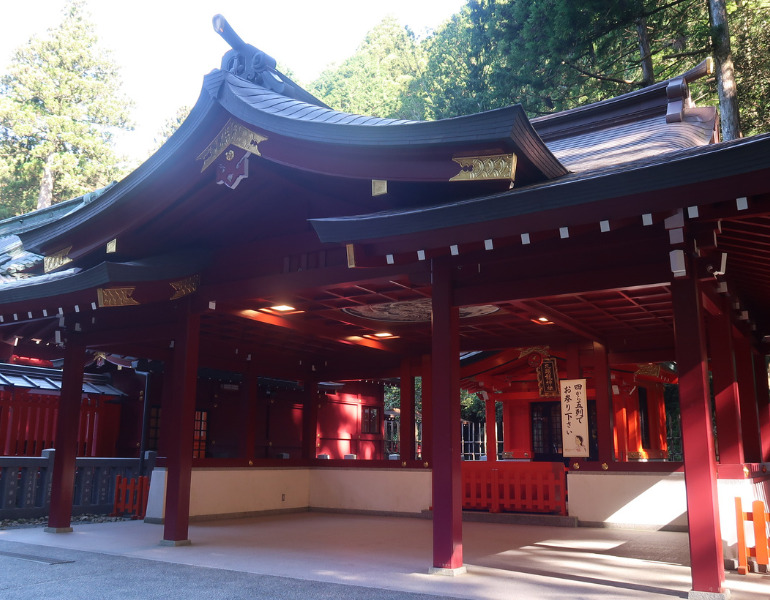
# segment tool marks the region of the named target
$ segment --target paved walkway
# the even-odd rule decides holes
[[[469,573],[454,577],[427,574],[431,561],[431,521],[420,519],[333,514],[314,512],[256,518],[195,523],[190,527],[191,546],[161,547],[162,526],[135,521],[76,525],[73,534],[49,534],[38,528],[0,530],[0,597],[5,600],[88,599],[238,599],[242,598],[379,600],[384,599],[426,600],[435,598],[599,600],[687,598],[690,582],[686,533],[474,523],[464,522],[464,559]],[[727,575],[733,600],[770,600],[770,574]]]

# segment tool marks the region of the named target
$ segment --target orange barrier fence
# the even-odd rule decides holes
[[[566,498],[566,469],[562,463],[537,463],[497,461],[493,462],[477,461],[467,461],[462,464],[462,481],[463,509],[496,511],[553,513],[563,515],[567,515]]]
[[[114,509],[112,516],[131,515],[133,519],[142,519],[145,517],[149,492],[149,482],[148,477],[142,476],[135,478],[128,478],[118,475],[116,479]]]
[[[741,498],[735,497],[737,533],[738,559],[738,574],[747,574],[749,570],[748,565],[748,557],[754,557],[758,565],[769,566],[769,557],[767,525],[770,520],[770,514],[768,514],[762,501],[756,499],[752,504],[752,512],[743,512]],[[752,521],[755,544],[753,548],[747,547],[745,525],[746,521]]]

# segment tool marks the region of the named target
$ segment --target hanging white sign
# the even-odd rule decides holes
[[[588,457],[588,428],[586,379],[560,380],[562,427],[563,457]]]

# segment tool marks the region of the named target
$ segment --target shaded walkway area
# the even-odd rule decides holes
[[[0,597],[11,599],[82,598],[306,598],[397,598],[420,600],[428,597],[502,599],[515,598],[572,599],[578,598],[655,599],[687,598],[690,582],[686,533],[535,526],[464,522],[464,555],[468,573],[454,578],[427,574],[431,561],[431,524],[429,520],[310,512],[191,524],[191,546],[159,547],[163,526],[133,522],[76,525],[73,534],[49,534],[38,528],[0,531]],[[735,600],[766,600],[770,594],[770,575],[752,574],[746,577],[728,573],[728,585]]]

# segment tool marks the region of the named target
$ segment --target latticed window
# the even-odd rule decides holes
[[[560,406],[559,402],[537,402],[531,404],[532,432],[532,446],[535,454],[546,455],[554,455],[562,453],[561,417]]]
[[[207,429],[207,411],[196,411],[195,416],[193,451],[193,458],[204,458],[206,451]]]
[[[365,406],[362,409],[362,414],[361,433],[368,434],[380,434],[380,411],[379,407]]]

